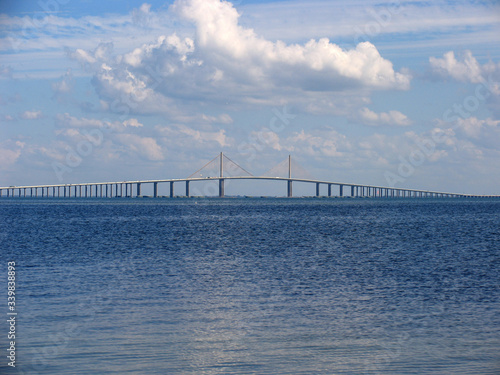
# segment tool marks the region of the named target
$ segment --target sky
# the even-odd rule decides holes
[[[186,178],[221,152],[255,175],[261,175],[291,155],[294,162],[294,176],[341,182],[475,194],[500,194],[500,3],[496,1],[385,1],[372,0],[336,1],[194,0],[152,1],[41,0],[0,2],[0,186]],[[225,191],[229,194],[286,194],[286,187],[235,183]]]

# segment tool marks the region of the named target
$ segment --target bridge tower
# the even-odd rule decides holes
[[[223,171],[223,166],[224,168],[223,159],[224,159],[223,152],[221,152],[220,155],[220,169],[219,178],[220,176],[219,183],[219,197],[223,198],[225,193],[224,190],[224,181],[223,176],[224,178]]]
[[[287,197],[290,198],[292,197],[292,183],[291,176],[292,172],[291,155],[289,155],[288,160],[288,179],[287,186]]]

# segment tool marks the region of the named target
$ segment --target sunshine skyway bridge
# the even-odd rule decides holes
[[[292,171],[295,167],[302,168],[293,162],[290,156],[284,161],[261,176],[254,176],[234,162],[222,153],[221,153],[204,166],[187,178],[106,182],[42,185],[0,187],[0,198],[26,197],[85,198],[143,197],[142,190],[144,185],[152,185],[153,198],[159,198],[159,184],[169,184],[169,197],[192,197],[191,188],[192,183],[209,182],[218,184],[218,197],[225,197],[225,182],[233,180],[265,180],[282,182],[286,187],[286,197],[293,198],[293,182],[316,184],[316,197],[325,196],[320,194],[320,186],[327,186],[327,197],[369,197],[392,198],[474,198],[499,197],[490,195],[476,195],[424,190],[381,186],[319,180],[312,178],[292,177]],[[175,185],[183,184],[185,195],[175,195]],[[276,177],[281,172],[286,168],[287,176],[283,177]]]

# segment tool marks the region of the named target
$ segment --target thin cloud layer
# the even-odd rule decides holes
[[[20,117],[25,120],[35,120],[39,119],[43,117],[42,111],[38,111],[35,110],[31,111],[26,111],[21,114]]]

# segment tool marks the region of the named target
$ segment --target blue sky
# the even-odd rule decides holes
[[[500,194],[500,5],[495,1],[260,1],[180,0],[167,2],[44,0],[37,2],[1,2],[0,9],[0,185],[89,182],[186,177],[221,151],[257,175],[290,155],[315,179],[482,194]]]

